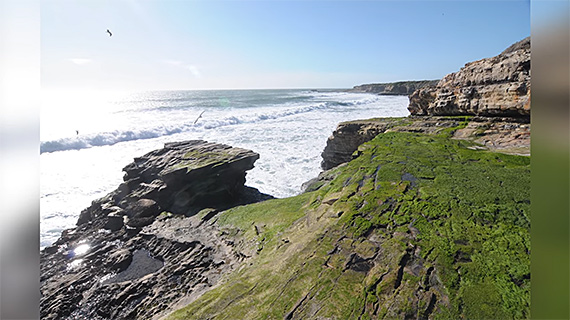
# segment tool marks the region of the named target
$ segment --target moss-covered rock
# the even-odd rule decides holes
[[[250,248],[251,257],[239,270],[225,276],[221,283],[186,307],[170,315],[169,319],[409,319],[453,319],[528,318],[530,294],[530,215],[529,208],[530,158],[478,150],[473,142],[450,139],[448,132],[432,135],[405,132],[382,133],[358,149],[357,158],[334,169],[310,192],[292,198],[275,200],[239,207],[220,213],[216,223],[222,228],[233,231],[241,249]]]

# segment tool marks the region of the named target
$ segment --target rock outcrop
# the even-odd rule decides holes
[[[365,84],[353,87],[350,91],[354,92],[373,93],[384,95],[410,95],[415,91],[422,88],[429,86],[435,86],[440,80],[422,80],[420,81],[404,81],[389,83]]]
[[[401,121],[401,119],[391,118],[366,120],[343,122],[339,124],[333,134],[328,138],[326,146],[321,155],[323,159],[321,164],[322,170],[328,170],[342,163],[352,160],[352,155],[358,146],[372,139],[377,135],[384,132],[389,128]]]
[[[530,120],[530,94],[531,90],[530,77],[530,37],[514,44],[497,56],[468,63],[458,72],[449,74],[442,79],[433,87],[425,87],[417,90],[410,95],[410,103],[408,109],[412,115],[467,115],[513,117],[520,117]]]
[[[527,318],[530,314],[530,157],[518,156],[530,153],[530,128],[528,116],[529,74],[528,46],[523,42],[510,47],[498,57],[469,64],[458,73],[447,76],[433,88],[418,89],[410,99],[411,117],[374,119],[341,123],[328,141],[322,156],[323,173],[305,184],[306,192],[295,197],[269,201],[220,213],[220,220],[239,229],[235,233],[257,248],[257,253],[237,271],[227,275],[226,281],[171,315],[167,319],[383,319],[488,319]],[[373,87],[359,89],[370,93]]]
[[[235,248],[232,238],[223,235],[211,222],[218,211],[238,205],[261,201],[272,197],[260,193],[255,189],[244,186],[246,171],[252,168],[259,155],[251,151],[203,141],[187,141],[166,144],[164,148],[144,155],[125,167],[124,182],[117,189],[101,199],[94,201],[90,207],[82,211],[76,228],[65,230],[58,241],[41,252],[41,287],[40,314],[43,319],[150,319],[181,301],[189,301],[217,282],[220,276],[244,259],[245,255]]]
[[[525,155],[530,155],[530,124],[526,123],[525,119],[518,118],[492,117],[474,117],[470,116],[460,117],[430,116],[412,116],[407,118],[387,118],[342,122],[328,139],[323,152],[321,166],[323,170],[328,170],[356,158],[355,152],[361,144],[371,140],[378,134],[388,132],[414,132],[430,134],[436,134],[458,126],[462,123],[465,125],[461,128],[454,130],[452,134],[452,138],[468,140],[481,144],[482,149],[510,154]]]
[[[375,119],[340,123],[329,139],[322,154],[323,160],[321,164],[323,169],[327,170],[353,159],[353,152],[363,143],[369,141],[380,133],[396,131],[435,133],[458,125],[459,121],[469,121],[468,125],[454,133],[454,138],[471,140],[481,144],[489,150],[513,154],[530,155],[530,37],[512,45],[497,56],[468,63],[458,72],[449,74],[439,81],[402,82],[418,88],[409,96],[410,102],[408,108],[412,117],[397,119]],[[399,83],[356,86],[353,90],[363,92],[381,92],[397,88]],[[463,120],[448,116],[470,116]]]

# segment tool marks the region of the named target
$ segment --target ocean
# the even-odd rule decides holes
[[[281,198],[295,195],[301,192],[301,184],[317,176],[320,171],[321,154],[329,137],[339,122],[377,117],[400,117],[409,115],[407,96],[383,96],[371,94],[346,92],[339,90],[284,90],[213,90],[191,91],[157,91],[122,93],[94,93],[44,92],[42,98],[40,136],[40,248],[44,248],[57,240],[63,230],[74,226],[81,211],[97,199],[115,189],[122,181],[122,168],[131,162],[133,158],[162,147],[167,142],[198,139],[249,149],[261,154],[254,167],[246,176],[246,185],[257,188],[262,192]]]

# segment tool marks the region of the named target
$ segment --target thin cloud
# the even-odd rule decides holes
[[[187,65],[186,67],[196,78],[200,78],[201,76],[201,74],[199,70],[196,66],[192,65]]]
[[[161,60],[163,63],[174,66],[190,71],[193,76],[197,78],[199,78],[202,76],[200,71],[197,66],[189,64],[187,64],[181,61],[175,60]]]
[[[68,59],[75,64],[80,65],[82,65],[87,64],[92,62],[92,60],[91,59],[79,58],[71,58],[73,59]]]

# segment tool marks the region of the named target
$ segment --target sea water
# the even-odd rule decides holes
[[[122,168],[131,162],[133,158],[162,147],[167,142],[198,139],[249,149],[261,154],[254,168],[246,174],[246,184],[268,194],[281,198],[295,195],[301,192],[301,184],[317,176],[320,171],[321,154],[329,137],[339,122],[377,117],[399,117],[408,115],[408,98],[404,96],[385,96],[329,90],[205,90],[201,91],[162,91],[127,93],[90,93],[74,94],[62,92],[45,92],[42,99],[40,138],[40,194],[40,248],[46,247],[57,240],[63,230],[74,226],[81,211],[90,205],[92,201],[105,195],[116,188],[122,181]]]

